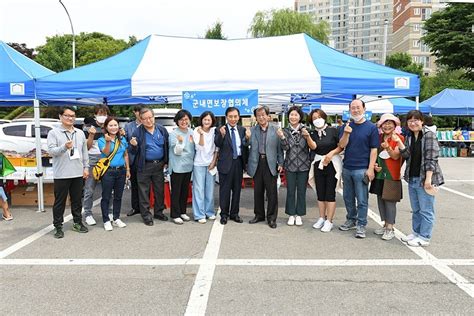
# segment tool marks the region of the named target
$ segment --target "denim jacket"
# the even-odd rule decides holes
[[[426,176],[426,171],[433,171],[432,178],[432,185],[436,185],[438,186],[444,184],[444,180],[442,172],[440,167],[438,163],[439,149],[439,144],[435,133],[434,133],[424,126],[423,125],[422,134],[423,132],[422,142],[421,147],[422,145],[420,176],[420,183],[423,187]],[[405,149],[402,150],[400,149],[401,156],[406,160],[406,166],[404,176],[404,178],[408,183],[409,179],[409,175],[411,158],[410,149],[412,136],[408,135],[405,140]]]

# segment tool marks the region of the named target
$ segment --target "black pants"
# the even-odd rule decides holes
[[[265,194],[268,200],[267,205],[267,214],[266,218],[268,222],[275,221],[277,218],[278,209],[277,188],[277,176],[273,176],[270,171],[266,158],[260,158],[258,164],[256,172],[254,176],[254,212],[256,217],[260,219],[265,219],[265,210],[264,206]]]
[[[157,163],[151,162],[146,162],[142,171],[137,171],[137,177],[139,201],[139,209],[142,217],[145,222],[152,221],[152,216],[149,210],[150,204],[150,185],[153,184],[154,200],[154,214],[162,214],[165,207],[164,204],[164,177],[163,168],[164,164],[162,161]]]
[[[327,202],[335,202],[336,192],[335,193],[337,183],[336,172],[332,162],[325,167],[321,171],[315,164],[314,172],[316,189],[317,193],[317,197],[318,201]]]
[[[54,191],[55,199],[53,207],[53,225],[57,228],[61,228],[63,224],[66,202],[68,195],[70,196],[71,206],[71,211],[73,218],[74,223],[82,223],[82,218],[81,214],[82,210],[82,192],[84,184],[84,180],[81,176],[76,178],[60,179],[54,179]]]
[[[172,172],[171,177],[171,213],[170,211],[171,218],[178,218],[182,214],[186,214],[187,199],[189,190],[189,185],[191,178],[191,172],[183,173],[178,173]]]
[[[232,164],[229,173],[225,174],[219,172],[219,203],[221,211],[220,213],[221,217],[229,217],[233,218],[239,215],[239,211],[240,199],[242,182],[243,174],[243,166],[242,159],[240,156],[239,158],[232,160]]]
[[[137,174],[137,168],[136,164],[135,164],[131,166],[131,175],[130,180],[131,188],[130,186],[131,192],[131,206],[133,210],[138,211],[140,210],[139,199],[138,187]]]

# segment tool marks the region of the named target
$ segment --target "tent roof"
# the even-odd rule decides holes
[[[419,80],[416,75],[403,72],[350,56],[332,49],[303,34],[287,36],[236,40],[219,40],[184,38],[151,35],[130,48],[116,55],[104,60],[38,80],[38,93],[42,99],[59,98],[84,98],[146,96],[180,96],[183,91],[220,91],[258,89],[260,95],[300,93],[335,93],[408,96],[419,95]]]
[[[474,91],[454,89],[446,89],[424,101],[419,105],[428,106],[431,108],[431,115],[474,115]]]
[[[35,62],[17,51],[2,41],[0,41],[0,100],[31,100],[34,96],[34,79],[53,74],[54,72]],[[12,84],[24,84],[24,93],[22,94],[12,95],[10,85]]]

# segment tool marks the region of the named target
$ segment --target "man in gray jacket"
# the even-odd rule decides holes
[[[64,234],[62,229],[66,202],[69,193],[71,204],[71,211],[74,223],[72,230],[81,233],[87,233],[88,229],[83,225],[81,213],[82,209],[82,192],[84,181],[89,175],[89,164],[87,144],[85,136],[83,132],[73,126],[75,118],[75,110],[70,107],[63,107],[60,111],[60,115],[61,125],[51,130],[48,134],[47,141],[49,154],[53,157],[52,161],[54,178],[54,187],[55,201],[53,207],[53,224],[56,230],[54,238],[63,238]]]
[[[277,134],[278,127],[273,124],[269,125],[269,108],[266,106],[260,106],[254,110],[254,114],[257,120],[258,125],[252,128],[249,145],[250,144],[248,165],[247,172],[254,180],[254,209],[255,217],[248,223],[253,224],[265,220],[264,198],[266,193],[268,201],[266,219],[270,228],[277,228],[276,222],[278,209],[277,182],[277,178],[283,167],[283,153],[280,140]]]

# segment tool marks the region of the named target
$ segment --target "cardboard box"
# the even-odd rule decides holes
[[[11,193],[11,206],[38,206],[38,196],[37,185],[29,185],[27,186],[19,186],[14,189]],[[54,184],[44,184],[43,186],[44,206],[52,206],[54,203]],[[70,204],[69,198],[65,204],[68,205]]]
[[[20,158],[22,159],[21,166],[24,167],[36,167],[36,159],[34,158]]]

